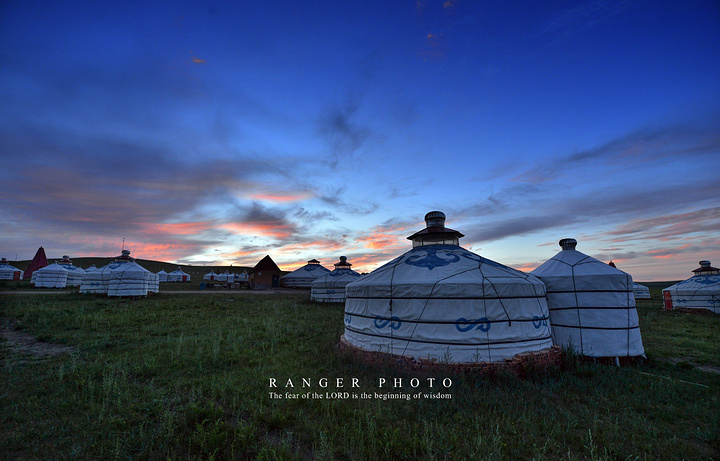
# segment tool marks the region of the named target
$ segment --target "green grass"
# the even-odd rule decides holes
[[[643,365],[619,368],[570,360],[566,369],[535,373],[528,380],[502,374],[493,378],[454,375],[449,400],[315,399],[270,399],[269,378],[277,378],[278,394],[335,391],[335,387],[283,389],[282,384],[292,378],[299,387],[301,378],[360,378],[361,387],[344,391],[386,394],[392,389],[377,389],[378,378],[404,378],[404,393],[413,393],[407,384],[416,374],[356,363],[335,351],[343,326],[342,306],[309,302],[307,293],[292,295],[258,295],[224,292],[210,295],[164,295],[138,300],[103,299],[71,293],[59,295],[0,295],[0,317],[20,320],[22,330],[45,341],[75,346],[79,352],[42,359],[23,355],[0,342],[0,457],[7,459],[560,459],[720,459],[720,375],[701,370],[697,364],[720,367],[720,317],[661,311],[659,298],[637,304],[648,359]],[[426,383],[417,390],[430,391]]]

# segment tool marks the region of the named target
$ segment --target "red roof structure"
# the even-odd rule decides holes
[[[23,275],[23,279],[31,279],[33,272],[44,267],[48,266],[48,263],[44,248],[41,246],[37,251],[33,259],[28,267],[25,271]]]

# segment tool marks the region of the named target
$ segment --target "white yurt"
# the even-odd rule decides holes
[[[130,250],[123,250],[122,255],[116,258],[113,264],[108,285],[108,296],[114,297],[131,296],[147,296],[149,292],[155,293],[159,292],[159,277],[155,274],[145,269],[134,261],[130,254]]]
[[[320,261],[313,259],[306,262],[307,264],[286,275],[281,278],[281,286],[291,288],[310,288],[313,282],[320,277],[332,272],[320,264]]]
[[[97,270],[97,268],[95,264],[92,264],[91,266],[83,270],[86,272],[91,272]]]
[[[227,282],[230,274],[228,270],[225,271],[225,272],[216,276],[215,280],[223,282]]]
[[[642,356],[644,352],[632,288],[634,284],[630,275],[576,250],[577,240],[569,238],[560,240],[561,251],[530,273],[544,282],[547,288],[547,298],[550,311],[550,320],[555,344],[574,347],[578,354],[593,357],[631,357]]]
[[[689,309],[704,309],[720,315],[720,269],[712,267],[710,261],[704,260],[699,262],[700,268],[693,270],[693,276],[663,290],[663,294],[664,304],[666,309],[676,309],[680,308]]]
[[[218,275],[212,270],[208,273],[204,274],[203,279],[206,280],[212,281],[217,280]]]
[[[112,270],[120,264],[114,262],[101,267],[93,271],[86,271],[83,275],[82,283],[79,288],[79,293],[92,294],[103,294],[107,295],[110,279],[110,275]]]
[[[167,282],[190,282],[190,275],[185,272],[179,267],[175,270],[167,274]]]
[[[345,301],[345,287],[350,283],[355,281],[362,276],[351,269],[352,264],[347,262],[346,256],[341,256],[339,262],[335,263],[335,269],[330,271],[314,280],[311,285],[311,299],[315,301],[341,303]]]
[[[651,299],[649,287],[643,285],[633,281],[633,292],[635,299]]]
[[[19,281],[23,279],[23,271],[14,267],[15,266],[10,265],[6,258],[2,258],[0,261],[0,280],[10,280]]]
[[[159,282],[167,282],[168,280],[168,274],[166,271],[162,270],[161,270],[155,274],[158,274]]]
[[[68,274],[69,272],[64,266],[57,263],[54,263],[37,270],[33,273],[34,283],[35,287],[46,288],[64,288],[68,286]]]
[[[242,282],[248,282],[249,278],[248,272],[246,270],[239,274],[235,274],[235,281]]]
[[[67,286],[73,287],[81,285],[83,276],[85,272],[84,270],[76,266],[74,266],[68,255],[63,255],[62,259],[56,263],[62,266],[68,271],[67,280]]]
[[[413,242],[412,250],[346,286],[345,327],[342,343],[357,349],[410,357],[420,361],[432,359],[447,363],[466,364],[503,361],[523,353],[550,353],[552,345],[549,316],[544,284],[535,277],[482,257],[459,246],[460,232],[445,227],[445,214],[435,210],[425,216],[426,228],[407,238]]]

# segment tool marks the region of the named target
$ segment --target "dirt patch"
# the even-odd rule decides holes
[[[675,366],[679,363],[686,363],[692,365],[692,367],[702,371],[716,374],[720,374],[720,367],[718,367],[707,365],[702,365],[692,361],[692,360],[685,358],[678,358],[675,357],[671,358],[666,359]]]
[[[0,319],[0,335],[5,341],[5,343],[0,342],[0,346],[8,347],[14,352],[43,357],[56,356],[65,353],[70,353],[77,352],[77,348],[74,347],[40,341],[32,335],[18,330],[20,324],[17,320]]]

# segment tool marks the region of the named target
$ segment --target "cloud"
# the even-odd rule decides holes
[[[592,190],[583,194],[569,194],[561,200],[543,195],[524,202],[520,201],[508,207],[509,217],[502,212],[494,219],[483,219],[481,223],[468,225],[465,231],[467,241],[472,243],[497,240],[507,237],[528,234],[549,229],[557,229],[560,234],[565,227],[582,223],[588,227],[605,226],[610,223],[621,222],[633,216],[651,216],[660,213],[665,214],[679,208],[685,208],[690,204],[697,206],[715,202],[720,195],[720,184],[715,179],[697,183],[693,187],[679,186],[657,186],[643,185],[643,190],[628,189],[604,189],[600,192]],[[705,231],[717,226],[717,212],[715,208],[695,213],[682,214],[675,218],[678,222],[662,231],[655,231],[656,238],[689,232],[693,229]],[[646,222],[640,221],[611,232],[611,235],[624,235],[611,241],[623,241],[634,237],[631,231],[645,228],[659,218],[648,218]],[[682,217],[695,219],[690,226],[681,223]],[[512,213],[523,213],[522,217],[517,217]]]
[[[249,208],[242,209],[240,206],[240,213],[236,215],[234,221],[225,223],[218,226],[224,229],[241,234],[260,235],[282,240],[288,239],[297,233],[298,229],[295,224],[286,219],[284,211],[264,207],[256,202],[253,202]]]
[[[611,241],[626,241],[631,239],[652,240],[665,240],[677,237],[686,237],[691,234],[708,232],[709,233],[716,232],[720,227],[720,207],[712,207],[689,212],[671,214],[641,219],[635,219],[607,233],[618,237]]]
[[[626,13],[628,9],[634,6],[632,2],[627,1],[605,0],[591,0],[576,4],[572,7],[564,10],[553,16],[553,18],[540,25],[540,33],[562,33],[567,35],[577,33],[607,21],[615,17]]]
[[[513,180],[534,183],[540,183],[554,180],[561,176],[570,174],[578,168],[586,168],[592,164],[617,165],[625,169],[637,166],[646,166],[667,160],[678,159],[687,159],[691,154],[696,160],[705,156],[717,156],[720,151],[720,114],[712,114],[705,119],[694,123],[685,123],[669,126],[640,129],[596,147],[549,159],[512,178]]]

